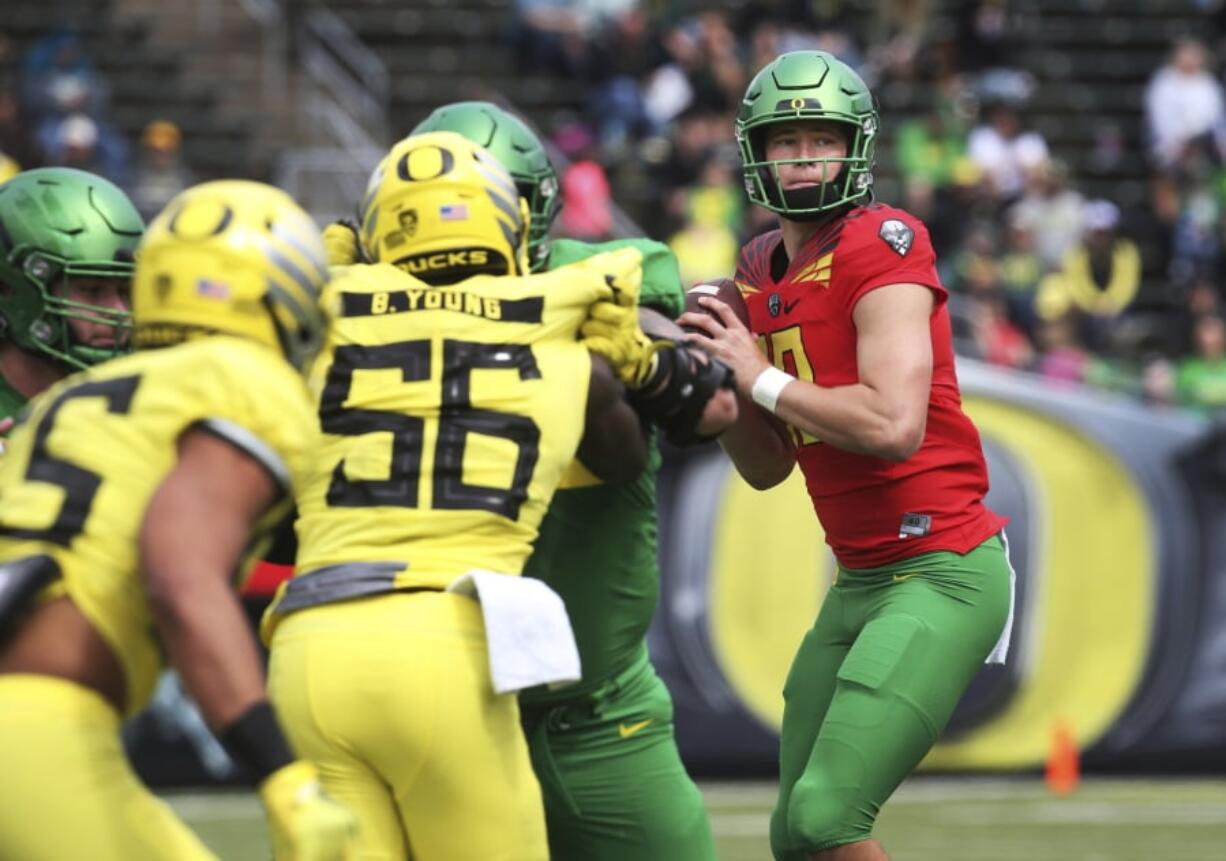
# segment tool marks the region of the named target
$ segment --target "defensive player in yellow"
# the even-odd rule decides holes
[[[264,620],[271,639],[270,692],[296,747],[319,766],[326,789],[359,815],[361,858],[425,861],[543,861],[548,855],[541,797],[519,724],[515,691],[534,684],[578,680],[578,655],[561,600],[544,583],[519,577],[550,499],[576,453],[589,470],[613,480],[629,480],[646,464],[644,437],[615,375],[636,386],[659,370],[635,319],[641,257],[634,249],[594,257],[576,266],[540,275],[527,275],[528,212],[508,174],[484,149],[449,131],[406,138],[376,168],[362,207],[359,236],[367,263],[337,268],[325,296],[341,310],[312,376],[324,434],[312,477],[299,494],[297,566]],[[592,355],[580,336],[591,315],[599,315],[593,345],[617,364]]]
[[[318,228],[286,194],[258,183],[230,181],[203,184],[180,194],[152,224],[139,247],[132,291],[135,352],[70,377],[39,397],[0,466],[0,857],[25,861],[202,859],[214,856],[134,775],[120,746],[120,721],[145,707],[166,658],[176,668],[214,731],[257,780],[268,813],[277,859],[342,859],[352,838],[353,816],[322,794],[314,767],[294,757],[266,698],[259,652],[233,588],[233,581],[277,519],[284,516],[319,433],[301,369],[319,349],[323,320],[317,299],[327,274]]]

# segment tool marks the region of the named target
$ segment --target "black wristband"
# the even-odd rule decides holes
[[[268,701],[260,701],[219,732],[218,738],[234,759],[248,768],[259,783],[275,771],[291,763],[296,759]]]

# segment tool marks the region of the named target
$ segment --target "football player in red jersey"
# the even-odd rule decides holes
[[[983,660],[1003,661],[1011,613],[1012,579],[1000,518],[983,504],[989,481],[978,433],[961,407],[946,300],[925,226],[906,212],[873,201],[871,172],[879,119],[872,94],[854,71],[829,53],[802,50],[778,56],[752,79],[738,113],[736,128],[750,200],[779,214],[781,227],[751,240],[743,249],[735,277],[750,313],[748,329],[725,304],[705,297],[700,302],[716,316],[689,312],[679,321],[702,331],[692,338],[734,369],[742,407],[738,420],[719,440],[744,478],[759,490],[781,483],[799,462],[819,521],[838,562],[837,576],[815,623],[799,647],[785,686],[780,758],[780,793],[771,821],[771,847],[778,861],[871,861],[888,857],[870,833],[881,805],[930,749]]]

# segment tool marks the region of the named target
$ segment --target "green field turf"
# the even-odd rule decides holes
[[[1038,780],[916,778],[906,784],[885,808],[876,834],[896,861],[1212,861],[1226,858],[1226,781],[1087,780],[1073,796],[1053,797]],[[267,845],[259,804],[253,795],[244,793],[168,794],[167,799],[225,861],[268,861]],[[767,822],[775,788],[762,783],[705,783],[704,787],[721,861],[768,861]]]

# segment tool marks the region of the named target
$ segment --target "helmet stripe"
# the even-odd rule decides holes
[[[513,181],[499,166],[491,166],[478,160],[478,171],[486,182],[486,187],[492,191],[499,191],[505,198],[518,199],[520,194]]]
[[[273,304],[282,306],[292,315],[302,328],[307,329],[321,324],[321,314],[318,308],[313,305],[306,306],[288,290],[270,276],[266,278],[267,297]],[[273,314],[274,323],[277,322]]]
[[[311,266],[318,281],[322,283],[327,281],[329,277],[326,261],[318,258],[317,253],[313,251],[287,230],[280,226],[273,226],[273,235],[278,239],[284,242],[298,252],[305,261]]]
[[[491,200],[498,209],[509,218],[512,224],[512,230],[517,232],[522,229],[522,218],[517,206],[516,206],[492,193],[487,194]],[[518,244],[512,240],[511,245],[514,247]],[[518,196],[514,199],[518,203]]]
[[[499,221],[497,222],[503,233],[504,238],[509,246],[517,249],[519,246],[519,238],[515,231],[508,225],[503,222]]]
[[[296,264],[281,252],[269,243],[264,243],[264,250],[270,262],[296,283],[303,290],[304,295],[313,299],[318,296],[320,289],[320,281],[310,277]]]
[[[267,290],[261,301],[264,306],[269,320],[272,326],[283,356],[293,365],[300,368],[300,358],[297,354],[290,334],[282,324],[276,312],[276,306],[279,302],[291,312],[302,327],[303,321],[295,311],[295,304],[285,291],[270,278],[266,279]]]

